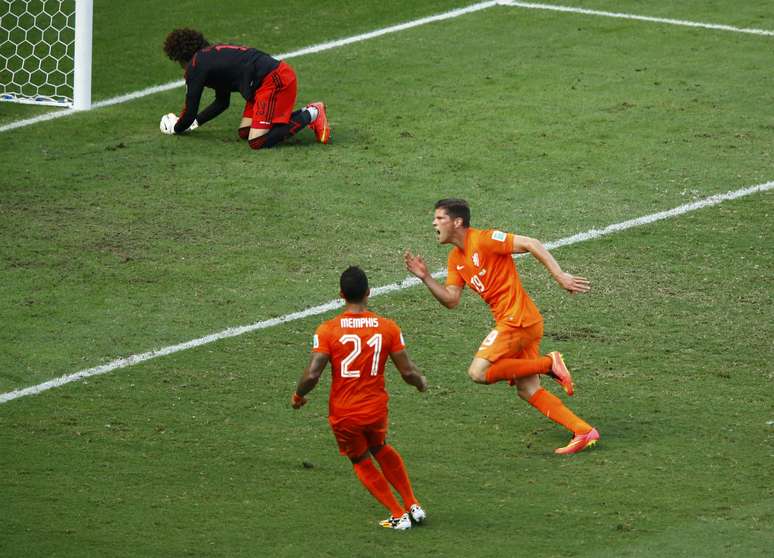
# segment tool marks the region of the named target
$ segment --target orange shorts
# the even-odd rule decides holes
[[[292,67],[281,60],[278,67],[267,75],[255,93],[253,100],[246,103],[243,113],[243,117],[252,119],[251,127],[259,129],[270,129],[273,125],[289,123],[297,95],[297,82],[296,75]]]
[[[369,448],[385,444],[387,432],[387,416],[386,414],[374,420],[370,420],[366,422],[350,418],[336,419],[329,417],[329,422],[335,437],[341,454],[351,458],[359,457],[367,452]]]
[[[540,343],[543,335],[543,321],[537,323],[527,327],[513,326],[505,322],[496,324],[494,329],[489,333],[482,343],[475,356],[493,362],[503,358],[537,358],[539,354]]]

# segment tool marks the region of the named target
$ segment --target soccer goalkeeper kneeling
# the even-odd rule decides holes
[[[311,103],[293,112],[297,94],[296,73],[290,65],[254,48],[224,44],[210,44],[199,31],[185,28],[175,30],[168,34],[164,43],[164,51],[170,59],[179,63],[185,70],[186,94],[184,107],[178,117],[172,112],[161,117],[160,130],[166,134],[181,134],[204,124],[220,114],[229,107],[231,93],[238,91],[246,102],[238,132],[241,139],[246,139],[252,149],[271,148],[306,127],[312,128],[319,143],[329,143],[331,135],[324,102]],[[199,104],[205,86],[215,90],[215,100],[199,113]]]

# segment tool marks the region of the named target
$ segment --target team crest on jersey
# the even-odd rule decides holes
[[[506,239],[506,233],[498,230],[496,230],[492,232],[492,239],[497,241],[504,242]]]
[[[473,262],[476,267],[479,267],[480,265],[480,260],[478,252],[474,252],[472,259]]]

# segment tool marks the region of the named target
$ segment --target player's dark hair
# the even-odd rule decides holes
[[[349,266],[342,274],[340,278],[340,290],[345,300],[350,303],[358,303],[363,301],[367,294],[369,289],[367,276],[363,270],[356,266]]]
[[[466,200],[454,198],[448,198],[437,201],[434,208],[435,209],[442,209],[453,219],[458,218],[462,218],[464,227],[470,227],[470,208]]]
[[[209,42],[205,38],[201,32],[188,28],[182,28],[174,30],[167,35],[163,47],[164,51],[169,58],[174,61],[187,64],[198,50],[209,46]]]

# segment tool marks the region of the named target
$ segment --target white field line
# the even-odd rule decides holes
[[[709,29],[768,36],[774,36],[774,31],[751,28],[741,28],[728,25],[707,23],[665,18],[635,15],[633,14],[603,11],[574,7],[549,4],[533,3],[523,2],[512,0],[499,0],[498,5],[532,9],[545,10],[624,19],[681,26]]]
[[[237,336],[250,332],[269,328],[289,322],[321,314],[343,306],[342,301],[337,299],[303,310],[248,325],[231,328],[186,342],[115,360],[105,364],[70,374],[33,386],[0,394],[0,404],[29,395],[34,395],[53,388],[94,376],[105,374],[114,370],[131,366],[148,360],[201,346],[219,340]],[[544,244],[547,248],[552,249],[588,241],[636,227],[671,218],[700,209],[720,204],[725,201],[731,200],[774,189],[774,181],[765,183],[713,196],[664,211],[610,225],[602,229],[593,229]],[[402,290],[421,284],[419,280],[412,276],[401,281],[372,289],[371,297],[378,296]],[[440,270],[432,274],[436,279],[446,276],[446,270]]]
[[[453,18],[499,5],[497,1],[487,1],[442,13],[379,29],[369,32],[338,40],[322,43],[291,52],[274,55],[278,59],[289,59],[306,55],[313,54],[397,32],[428,24]],[[184,80],[179,80],[92,103],[92,109],[101,108],[123,103],[150,95],[184,86]],[[72,109],[62,110],[63,111],[52,112],[28,119],[16,121],[0,127],[0,133],[34,124],[72,115],[78,112]]]

